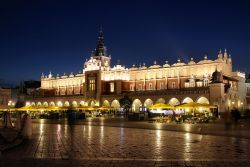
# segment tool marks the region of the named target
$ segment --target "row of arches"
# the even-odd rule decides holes
[[[135,111],[139,111],[139,108],[142,107],[142,106],[147,108],[154,104],[152,100],[150,99],[146,99],[143,104],[139,99],[135,99],[132,104],[132,110]],[[188,97],[187,97],[185,98],[180,102],[177,98],[171,98],[167,103],[173,106],[185,103],[195,102],[194,101],[192,98]],[[200,97],[195,101],[198,103],[204,103],[209,104],[209,100],[205,97]],[[161,98],[160,98],[155,101],[155,104],[160,103],[166,103],[165,99]]]
[[[140,107],[144,107],[147,108],[154,104],[159,103],[166,103],[165,99],[164,98],[160,98],[155,101],[155,103],[149,98],[143,102],[139,99],[135,99],[132,104],[132,110],[134,111],[138,111]],[[187,97],[180,102],[177,98],[172,98],[168,101],[168,105],[169,104],[173,106],[178,105],[182,103],[187,103],[194,102],[193,98]],[[120,108],[120,104],[118,100],[113,100],[110,105],[109,100],[104,100],[102,104],[107,107],[112,107],[118,110]],[[209,104],[209,100],[206,97],[202,96],[195,100],[195,102],[200,103],[204,103]]]
[[[40,107],[38,106],[47,107],[52,106],[67,107],[72,106],[70,107],[89,106],[95,106],[97,102],[93,101],[87,101],[89,102],[82,101],[76,102],[78,101],[66,101],[62,102],[60,101],[56,102],[52,101],[49,102],[45,101],[46,102],[32,102],[31,105]],[[143,107],[147,108],[154,104],[161,103],[166,103],[166,99],[162,98],[157,99],[154,103],[152,99],[148,98],[143,102],[139,99],[134,99],[132,103],[132,110],[135,111],[139,111],[139,108],[143,106]],[[182,101],[180,101],[176,98],[171,98],[167,103],[173,106],[178,105],[182,103],[187,103],[194,102],[194,100],[193,99],[189,97],[185,97]],[[112,107],[116,110],[117,110],[121,107],[119,101],[116,99],[111,102],[111,104],[108,100],[104,100],[102,103],[102,106],[107,107]],[[205,97],[202,96],[195,100],[198,103],[204,103],[209,104],[209,100]]]
[[[87,106],[88,106],[88,102],[82,101],[79,102],[75,101],[70,102],[68,101],[63,102],[61,101],[54,102],[54,101],[47,102],[47,101],[42,102],[38,101],[40,102],[33,102],[32,101],[31,106],[36,106],[40,107],[38,106],[46,107],[53,106],[64,107],[62,106],[66,107],[73,106],[71,107]],[[90,103],[89,101],[89,105],[94,107],[95,103],[91,101]]]

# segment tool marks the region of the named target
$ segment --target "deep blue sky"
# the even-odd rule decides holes
[[[42,72],[48,74],[49,70],[54,74],[60,74],[73,72],[76,73],[81,70],[84,62],[96,45],[98,33],[102,25],[105,37],[105,43],[109,53],[112,57],[112,62],[116,63],[118,59],[129,68],[132,64],[139,64],[145,62],[149,67],[155,59],[159,64],[163,64],[166,59],[173,64],[179,57],[186,62],[190,57],[194,57],[196,61],[203,58],[205,53],[212,59],[217,57],[218,50],[226,48],[232,56],[235,70],[250,71],[249,63],[250,57],[250,1],[241,1],[237,0],[233,1],[194,1],[138,0],[110,1],[112,0],[101,1],[72,1],[53,0],[15,1],[0,1],[0,53],[1,59],[0,74],[0,78],[9,81],[17,81],[31,79],[39,79]]]

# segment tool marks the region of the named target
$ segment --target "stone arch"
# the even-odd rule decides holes
[[[33,103],[32,101],[31,106],[35,106],[36,105],[34,101]]]
[[[44,101],[46,102],[43,102],[43,107],[48,107],[48,102]]]
[[[200,97],[195,101],[198,103],[205,104],[209,104],[209,101],[206,97],[202,96]]]
[[[156,100],[156,103],[165,103],[165,99],[164,98],[160,98]]]
[[[85,106],[85,102],[84,101],[80,101],[79,105],[82,107]]]
[[[65,107],[69,107],[70,105],[69,101],[65,101],[64,104]]]
[[[55,104],[52,100],[49,104],[49,106],[55,106]]]
[[[152,100],[148,98],[148,100],[147,98],[144,102],[144,106],[147,108],[151,106],[152,104],[153,106],[153,101]]]
[[[185,97],[182,102],[183,103],[188,103],[193,102],[193,99],[189,97]]]
[[[42,103],[41,102],[37,102],[37,106],[42,106]]]
[[[173,106],[178,105],[180,104],[179,100],[176,98],[171,98],[168,103],[169,104]]]
[[[96,106],[96,101],[94,100],[90,100],[89,102],[89,106],[93,107]]]
[[[72,103],[72,107],[77,107],[78,105],[76,101],[73,101]]]
[[[60,101],[58,101],[57,104],[58,107],[62,107],[63,105],[64,104]]]
[[[102,104],[102,106],[106,107],[110,107],[110,104],[108,100],[104,100]]]
[[[113,100],[111,104],[111,108],[112,107],[116,110],[118,110],[120,108],[120,104],[118,100]]]
[[[140,108],[142,104],[140,100],[139,99],[135,99],[132,104],[132,111],[137,112],[139,112],[139,108]]]

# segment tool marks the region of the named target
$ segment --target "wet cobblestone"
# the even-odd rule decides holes
[[[193,134],[180,132],[173,132],[158,130],[139,129],[83,125],[74,125],[74,126],[55,124],[33,124],[33,136],[31,140],[16,148],[3,153],[1,157],[2,160],[0,166],[5,165],[4,163],[9,162],[15,166],[20,163],[28,164],[33,161],[32,166],[36,166],[41,164],[45,165],[49,162],[56,166],[63,166],[73,164],[80,166],[138,166],[139,163],[142,166],[232,166],[237,165],[250,166],[250,149],[248,148],[250,144],[250,139]]]

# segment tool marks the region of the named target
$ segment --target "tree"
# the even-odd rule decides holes
[[[119,100],[119,102],[121,106],[124,110],[126,113],[127,114],[131,108],[132,106],[132,101],[126,94],[124,97]]]
[[[20,108],[24,106],[25,106],[25,102],[20,100],[18,100],[15,105],[15,108]]]

